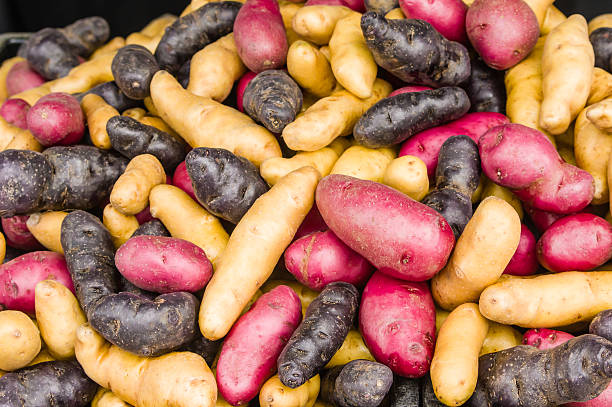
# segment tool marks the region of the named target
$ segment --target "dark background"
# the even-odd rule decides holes
[[[0,0],[0,32],[35,31],[45,27],[59,27],[67,25],[79,18],[96,15],[104,17],[110,23],[112,36],[125,36],[130,33],[139,30],[155,17],[168,12],[178,15],[191,0],[158,1],[150,0],[123,0],[119,1],[101,0],[50,0],[43,1],[21,0]],[[578,13],[583,14],[588,21],[599,14],[612,12],[612,2],[608,0],[556,0],[555,5],[567,15]]]

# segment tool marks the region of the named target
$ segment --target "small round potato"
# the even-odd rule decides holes
[[[0,369],[6,371],[12,371],[28,365],[37,355],[41,348],[41,344],[40,333],[33,321],[24,313],[18,311],[9,310],[0,312]]]

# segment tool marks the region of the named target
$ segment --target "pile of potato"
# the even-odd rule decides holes
[[[110,38],[111,28],[102,17],[83,18],[66,27],[38,30],[0,70],[0,406],[193,407],[258,405],[263,407],[576,406],[612,406],[612,188],[612,13],[588,21],[579,15],[565,16],[548,0],[309,0],[305,3],[283,0],[191,1],[180,17],[164,14],[130,36]]]

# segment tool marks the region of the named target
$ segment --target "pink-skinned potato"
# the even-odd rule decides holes
[[[74,287],[64,257],[59,253],[48,251],[35,251],[20,256],[0,266],[0,308],[21,311],[33,315],[35,311],[35,287],[38,282],[45,280],[56,280],[74,293]]]
[[[540,264],[548,270],[553,272],[572,271],[585,271],[593,269],[607,262],[612,256],[612,227],[604,218],[588,213],[579,213],[561,218],[548,228],[537,242],[537,254]]]
[[[246,88],[250,82],[257,74],[251,71],[248,71],[239,79],[236,90],[237,96],[237,107],[240,112],[244,112],[243,103],[243,98],[244,92]]]
[[[505,70],[515,65],[526,57],[534,47],[539,37],[539,24],[536,16],[532,9],[522,0],[475,0],[467,11],[465,23],[468,37],[471,43],[486,64],[494,69]]]
[[[433,209],[410,198],[397,190],[379,183],[338,174],[332,174],[322,179],[317,186],[316,195],[316,204],[327,225],[345,244],[364,257],[378,270],[393,277],[409,281],[424,281],[430,279],[446,264],[454,244],[454,235],[447,221]]]
[[[140,235],[129,239],[117,251],[115,255],[115,264],[120,273],[129,281],[136,286],[142,289],[159,293],[169,293],[181,291],[194,292],[203,289],[212,276],[212,265],[202,248],[188,241],[172,237]]]
[[[423,282],[407,282],[387,276],[379,272],[375,272],[368,282],[363,292],[359,314],[359,329],[368,348],[377,361],[386,365],[397,375],[414,378],[424,376],[429,369],[434,350],[435,338],[435,309],[432,296],[427,284]]]
[[[29,230],[26,223],[29,217],[28,215],[17,215],[15,216],[1,219],[2,228],[4,232],[7,245],[14,248],[30,251],[35,250],[44,250],[43,246],[39,243]]]
[[[273,375],[276,370],[278,358],[286,343],[299,324],[302,317],[301,304],[298,296],[292,289],[284,285],[280,285],[260,297],[252,306],[250,310],[238,319],[224,340],[217,364],[217,383],[220,394],[226,401],[235,406],[246,403],[257,395],[266,380]]]
[[[247,0],[240,9],[234,22],[234,37],[239,57],[249,70],[258,73],[264,70],[280,68],[285,65],[288,49],[288,43],[282,18],[277,0]]]
[[[405,86],[395,90],[388,95],[388,97],[391,97],[400,94],[407,93],[418,92],[426,90],[431,90],[432,88],[427,86],[417,85],[408,85],[410,86]]]
[[[523,339],[523,344],[533,346],[542,350],[553,348],[566,342],[575,337],[574,335],[561,331],[544,328],[526,330]],[[593,399],[583,402],[573,402],[564,404],[564,407],[608,407],[612,405],[612,381],[610,384],[600,395]]]
[[[478,143],[483,173],[497,184],[511,189],[518,198],[533,208],[561,214],[569,214],[582,210],[592,201],[594,193],[594,179],[588,172],[566,163],[546,136],[537,130],[518,124],[505,124],[491,129],[481,136]]]
[[[504,274],[523,276],[535,274],[538,269],[538,262],[536,252],[536,240],[533,234],[528,227],[523,224],[521,226],[521,234],[518,246],[513,256],[504,271]]]
[[[330,229],[311,233],[295,241],[285,250],[284,259],[287,270],[302,284],[314,290],[320,291],[328,284],[338,281],[348,282],[358,287],[363,286],[374,270],[367,260],[344,244]]]
[[[465,44],[467,43],[467,38],[465,25],[467,9],[468,9],[464,2],[460,0],[400,0],[399,5],[406,18],[423,20],[429,23],[441,34],[447,39]]]
[[[502,114],[494,112],[476,112],[469,113],[459,119],[440,126],[429,129],[416,134],[405,142],[400,149],[399,156],[410,155],[420,158],[426,164],[428,174],[430,178],[434,177],[438,161],[439,152],[444,142],[450,137],[460,135],[466,135],[476,142],[478,142],[479,137],[492,128],[510,122],[508,118]]]
[[[0,114],[7,122],[12,124],[18,127],[23,129],[27,129],[27,113],[30,109],[30,105],[25,101],[21,99],[16,98],[14,99],[9,99],[4,102],[0,108]]]
[[[45,78],[32,69],[30,67],[27,61],[21,61],[14,65],[7,74],[6,79],[6,86],[9,97],[11,96],[39,86],[46,82]]]
[[[300,239],[302,237],[310,234],[314,232],[323,231],[330,229],[325,223],[316,205],[313,205],[311,209],[306,216],[304,220],[298,229],[294,237],[294,240]]]
[[[70,145],[78,143],[81,139],[84,133],[85,127],[85,119],[78,100],[72,96],[66,93],[51,93],[40,98],[29,110],[27,116],[27,120],[28,128],[34,136],[43,146],[62,145]]]
[[[198,202],[193,188],[191,179],[187,171],[185,161],[183,161],[177,166],[173,175],[171,184],[181,189],[189,195],[194,201]]]

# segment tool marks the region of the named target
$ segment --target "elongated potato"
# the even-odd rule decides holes
[[[351,176],[357,178],[378,182],[382,181],[387,168],[396,156],[396,152],[391,148],[386,148],[372,149],[362,146],[356,145],[347,149],[338,159],[331,170],[330,174],[341,174]]]
[[[130,407],[130,406],[110,391],[102,387],[101,387],[96,394],[94,398],[91,403],[91,407]]]
[[[516,346],[520,345],[522,342],[522,334],[516,329],[511,326],[500,324],[489,320],[489,329],[480,351],[480,355],[496,352]]]
[[[111,235],[115,248],[119,247],[127,241],[139,227],[139,223],[135,216],[131,215],[125,215],[120,212],[109,203],[104,209],[103,214],[103,223]]]
[[[328,44],[331,38],[337,22],[343,18],[355,13],[347,7],[333,5],[315,5],[301,8],[294,16],[292,24],[294,31],[303,38],[316,44],[320,45],[324,45]]]
[[[259,396],[259,403],[261,407],[311,407],[314,405],[320,390],[320,377],[318,374],[302,385],[294,389],[288,387],[282,384],[277,374],[266,381],[260,391]]]
[[[7,122],[4,118],[0,116],[0,151],[9,150],[7,149],[25,150],[42,151],[43,149],[42,145],[37,141],[29,130],[20,128]]]
[[[75,356],[74,345],[76,338],[76,331],[79,326],[87,322],[87,319],[76,298],[71,291],[58,282],[53,280],[43,280],[36,285],[35,292],[35,301],[36,317],[40,333],[51,355],[59,360],[69,359]]]
[[[347,139],[336,139],[330,146],[311,152],[300,152],[290,158],[272,158],[267,160],[262,163],[260,170],[261,175],[271,186],[277,183],[279,179],[291,172],[304,166],[311,166],[319,171],[322,177],[328,175],[331,171],[339,156],[336,150],[342,152],[348,145]]]
[[[93,94],[87,94],[81,101],[81,107],[86,117],[90,136],[93,144],[97,147],[103,149],[111,149],[111,144],[110,139],[106,130],[106,124],[111,117],[119,115],[119,112],[113,107],[106,103],[102,97],[92,93]]]
[[[480,311],[486,318],[499,323],[509,325],[516,325],[526,328],[554,328],[592,319],[599,312],[606,309],[612,308],[612,271],[571,272],[567,272],[529,277],[516,277],[504,279],[486,288],[482,293],[479,301]]]
[[[29,364],[37,355],[41,348],[41,342],[39,330],[31,319],[23,312],[11,310],[0,311],[0,369],[6,371],[12,371],[23,367]]]
[[[320,98],[328,96],[332,93],[336,85],[336,81],[329,62],[323,53],[322,53],[314,46],[307,42],[302,40],[297,40],[289,48],[287,56],[287,68],[289,73],[302,88],[307,91]]]
[[[596,205],[603,204],[609,201],[609,188],[607,176],[607,172],[609,159],[612,152],[612,139],[611,135],[595,126],[587,117],[587,113],[588,109],[584,109],[579,115],[575,122],[574,135],[574,152],[577,166],[589,172],[593,177],[595,189],[592,203]]]
[[[464,404],[471,396],[475,389],[478,376],[478,357],[489,328],[487,320],[480,314],[477,303],[465,303],[453,310],[442,324],[436,342],[430,373],[434,391],[438,399],[447,406],[458,406]]]
[[[374,83],[372,97],[365,99],[360,99],[344,89],[337,90],[329,96],[321,99],[315,103],[303,113],[298,116],[295,121],[286,126],[281,135],[289,148],[296,151],[314,151],[322,148],[333,142],[337,137],[346,136],[352,133],[353,127],[365,111],[390,93],[392,89],[391,85],[383,80],[377,79]]]
[[[550,33],[551,30],[567,19],[567,17],[557,8],[553,5],[550,5],[547,9],[545,15],[543,23],[541,24],[540,33],[541,36],[545,36]]]
[[[591,106],[586,109],[586,116],[597,128],[608,133],[612,133],[612,96],[607,98]]]
[[[150,209],[152,216],[161,220],[173,237],[183,239],[191,242],[203,249],[214,266],[227,246],[229,236],[222,226],[219,220],[203,208],[178,187],[167,185],[158,185],[152,189],[149,195]]]
[[[600,68],[596,67],[593,71],[593,80],[587,102],[587,106],[594,104],[612,96],[612,74]]]
[[[484,182],[484,186],[481,195],[482,200],[490,196],[494,196],[498,198],[502,199],[511,205],[516,211],[521,221],[523,219],[524,213],[521,202],[515,194],[507,188],[501,186],[496,184],[489,179],[485,176],[482,176],[485,178]]]
[[[162,165],[156,157],[150,154],[142,154],[133,158],[128,164],[124,172],[117,180],[114,185],[110,195],[110,201],[115,209],[125,215],[135,215],[144,210],[149,205],[149,194],[155,186],[166,183],[166,174]]]
[[[61,226],[63,219],[67,216],[68,212],[58,211],[50,211],[47,212],[31,214],[28,218],[26,225],[31,234],[35,237],[36,240],[49,250],[62,254],[64,253],[60,240],[61,234]]]
[[[500,198],[490,197],[483,200],[466,226],[463,233],[458,240],[447,266],[433,278],[431,287],[433,297],[437,304],[444,309],[451,310],[466,302],[476,302],[483,289],[496,282],[502,274],[519,244],[521,231],[521,224],[518,215],[512,206]]]
[[[137,356],[108,343],[87,324],[79,327],[75,344],[76,357],[86,374],[97,383],[111,391],[119,397],[135,407],[168,407],[172,406],[191,407],[214,407],[217,396],[216,382],[213,374],[202,357],[190,352],[172,352],[162,356],[149,358]]]
[[[589,35],[594,31],[599,28],[604,27],[612,27],[612,13],[605,13],[607,14],[602,14],[592,19],[588,24],[588,29]]]
[[[228,106],[223,105],[211,99],[194,95],[185,89],[168,73],[164,71],[158,71],[151,82],[151,98],[160,117],[169,125],[188,143],[193,147],[202,147],[223,148],[248,159],[258,166],[266,159],[281,156],[280,147],[276,139],[269,131],[253,122],[248,116]]]
[[[382,183],[392,187],[407,195],[416,201],[421,201],[429,191],[429,182],[426,165],[422,160],[415,156],[407,155],[395,159],[388,165],[383,175]]]
[[[209,98],[219,102],[223,102],[231,92],[234,82],[240,78],[246,71],[246,68],[238,55],[233,33],[230,33],[200,50],[192,57],[190,65],[189,82],[187,90],[196,95]]]
[[[375,361],[375,360],[365,343],[359,331],[355,330],[350,330],[340,348],[334,355],[324,368],[326,369],[330,369],[334,367],[344,365],[354,360],[361,359]]]
[[[594,52],[588,36],[587,23],[583,16],[575,14],[553,29],[546,38],[542,56],[542,85],[543,97],[540,114],[540,125],[553,135],[563,133],[586,104],[592,84],[594,64]]]
[[[267,192],[258,198],[238,224],[231,235],[224,253],[217,265],[215,273],[205,290],[200,310],[199,325],[203,336],[211,340],[216,340],[225,336],[240,314],[244,306],[270,275],[285,249],[291,242],[299,226],[314,203],[314,192],[320,177],[318,171],[311,167],[303,167],[288,174]]]
[[[361,14],[352,14],[336,22],[336,26],[329,42],[329,46],[331,54],[331,59],[330,63],[335,77],[341,85],[356,96],[363,99],[372,97],[373,91],[373,87],[376,77],[378,68],[373,56],[366,43],[361,27]]]

